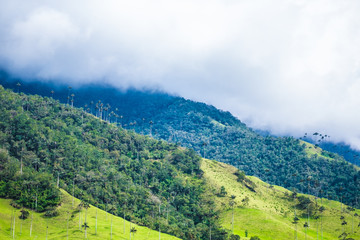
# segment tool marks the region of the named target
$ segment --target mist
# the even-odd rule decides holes
[[[332,141],[342,141],[360,150],[360,112],[356,110],[360,105],[360,44],[360,2],[355,0],[344,1],[324,0],[305,1],[299,0],[255,1],[247,0],[239,1],[225,0],[171,1],[120,0],[98,1],[10,1],[0,0],[0,68],[17,77],[41,80],[47,82],[63,82],[69,84],[106,83],[120,89],[156,89],[213,105],[230,112],[251,127],[269,131],[273,134],[301,136],[305,133],[320,132],[331,136]]]

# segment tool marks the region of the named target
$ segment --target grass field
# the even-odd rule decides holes
[[[42,213],[33,213],[33,219],[32,234],[30,238],[31,214],[27,220],[19,220],[20,210],[10,206],[10,200],[6,199],[0,199],[0,240],[13,239],[13,231],[11,231],[12,214],[14,210],[16,215],[15,224],[15,239],[70,239],[85,239],[85,233],[84,228],[79,227],[79,221],[80,213],[74,213],[75,208],[81,202],[75,198],[74,209],[72,205],[72,197],[64,191],[62,191],[63,203],[58,208],[60,215],[56,217],[48,218],[44,217]],[[112,233],[112,239],[122,239],[144,240],[159,239],[159,232],[143,227],[125,221],[125,229],[123,218],[113,216],[93,206],[87,210],[87,221],[90,228],[87,229],[87,239],[111,239],[111,218],[113,222]],[[178,238],[162,233],[161,234],[161,240],[170,240]],[[84,222],[85,216],[85,209],[81,213],[81,226]],[[130,227],[136,229],[136,233],[130,236]],[[95,234],[96,217],[96,213],[98,214],[97,221],[97,234]],[[69,226],[67,232],[67,220],[69,216]]]
[[[222,213],[220,219],[222,226],[231,232],[233,227],[234,234],[240,235],[242,239],[248,239],[252,236],[259,236],[261,240],[284,240],[295,239],[295,233],[298,239],[304,239],[313,240],[317,239],[330,240],[339,239],[338,236],[345,231],[351,234],[349,236],[356,240],[360,239],[360,217],[353,217],[354,213],[360,214],[360,210],[351,213],[345,206],[338,202],[325,199],[320,200],[312,196],[308,196],[313,201],[325,207],[322,218],[317,220],[310,218],[309,228],[304,228],[304,223],[309,219],[300,216],[303,212],[297,210],[297,215],[300,219],[296,227],[292,222],[294,217],[294,203],[289,197],[290,191],[278,186],[272,186],[255,177],[247,177],[255,184],[254,191],[248,188],[242,182],[237,182],[237,178],[234,174],[238,169],[224,163],[203,159],[201,168],[203,169],[210,195],[218,193],[223,185],[228,193],[223,197],[215,197],[216,206]],[[59,217],[45,218],[43,213],[31,213],[27,220],[19,220],[20,210],[10,207],[10,199],[0,199],[0,239],[13,239],[13,234],[15,239],[85,239],[85,229],[78,225],[81,216],[81,225],[85,222],[85,209],[80,213],[75,211],[80,201],[74,197],[74,207],[72,203],[72,196],[62,190],[62,204],[58,207]],[[123,239],[144,240],[159,239],[159,232],[136,225],[91,206],[87,211],[87,223],[91,227],[87,229],[87,239]],[[161,232],[161,240],[179,239]],[[15,231],[12,230],[12,216],[15,210]],[[235,198],[234,211],[230,205],[232,194]],[[344,216],[347,225],[341,225],[340,216]],[[130,230],[134,226],[136,230],[135,235],[130,235]],[[32,234],[30,238],[30,231],[32,214],[33,214]],[[96,214],[97,216],[97,234],[95,234],[96,228]],[[232,218],[234,212],[234,223],[232,228]],[[114,224],[111,230],[111,220]],[[112,238],[110,233],[112,230]]]
[[[295,226],[292,222],[294,217],[294,212],[293,201],[288,197],[291,193],[290,191],[278,186],[271,186],[255,177],[247,177],[256,184],[255,193],[243,185],[243,183],[237,182],[237,178],[234,174],[237,168],[218,162],[204,159],[202,162],[202,168],[205,172],[205,176],[210,186],[212,186],[214,192],[218,192],[223,185],[228,193],[225,197],[216,197],[217,207],[222,210],[221,221],[224,228],[232,232],[232,209],[230,205],[231,195],[235,196],[234,215],[234,233],[239,235],[243,239],[250,239],[251,236],[258,236],[262,240],[285,239],[283,240],[295,239]],[[322,199],[322,203],[325,208],[322,218],[322,232],[321,229],[321,219],[316,220],[310,218],[310,228],[304,228],[304,224],[308,218],[299,216],[304,212],[297,211],[297,217],[300,219],[297,225],[297,239],[319,239],[330,240],[339,239],[338,236],[344,231],[351,233],[348,237],[355,239],[360,239],[360,228],[358,225],[360,221],[360,217],[352,217],[356,213],[360,216],[360,211],[351,212],[347,210],[345,206],[338,202]],[[312,196],[308,196],[313,201],[321,205],[321,200]],[[348,225],[341,225],[340,217],[343,216]],[[248,238],[245,237],[245,231],[248,231]],[[248,201],[244,201],[247,197]]]

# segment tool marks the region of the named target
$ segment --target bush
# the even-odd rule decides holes
[[[49,209],[51,210],[47,210],[44,215],[46,217],[55,217],[59,215],[59,212],[55,209]]]
[[[257,236],[253,236],[249,239],[252,240],[262,240]]]
[[[12,200],[10,203],[11,206],[17,209],[20,209],[22,207],[17,203],[15,202],[17,201]]]
[[[232,233],[229,239],[232,240],[240,240],[241,239],[239,235],[233,234]]]
[[[21,210],[21,216],[20,214],[19,218],[24,220],[28,218],[29,214],[29,211],[28,211],[24,209]]]

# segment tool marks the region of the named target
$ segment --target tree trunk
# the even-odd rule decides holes
[[[234,234],[234,206],[232,209],[232,234]]]
[[[30,231],[30,238],[32,236],[32,232],[33,220],[33,211],[31,217]]]
[[[113,220],[113,215],[111,215],[111,226],[110,239],[112,240],[112,234]]]
[[[96,216],[95,229],[95,235],[97,235],[97,219],[98,213],[98,209],[96,209]]]
[[[161,204],[159,204],[159,240],[161,239],[160,225],[160,211],[161,209],[160,208]]]
[[[130,240],[131,240],[131,220],[130,222]]]
[[[13,239],[15,239],[15,231],[16,217],[15,213],[14,211],[13,225]]]
[[[79,230],[81,230],[81,217],[82,213],[80,209],[79,216]]]

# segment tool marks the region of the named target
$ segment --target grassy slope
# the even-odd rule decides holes
[[[69,235],[68,239],[84,239],[84,230],[79,230],[79,213],[75,213],[73,217],[70,217],[74,210],[72,207],[72,197],[64,191],[62,191],[63,201],[62,205],[57,208],[61,215],[51,218],[44,218],[41,213],[34,213],[33,222],[33,228],[32,237],[30,237],[30,231],[31,213],[28,219],[23,221],[22,228],[22,233],[20,236],[21,221],[18,217],[20,214],[20,210],[16,209],[16,229],[15,239],[46,239],[46,227],[48,224],[48,239],[66,239],[67,234],[66,227],[67,212],[70,212],[69,231]],[[90,227],[87,231],[87,235],[88,239],[110,239],[110,235],[111,215],[95,207],[91,206],[88,210],[87,217],[88,224]],[[10,235],[10,229],[11,215],[14,208],[10,206],[10,200],[6,199],[0,199],[0,239],[12,239],[12,235]],[[125,220],[125,234],[124,231],[124,222],[122,218],[113,216],[113,239],[130,239],[130,223]],[[137,231],[132,239],[136,240],[159,239],[159,232],[147,228],[131,224],[131,227],[135,227]],[[98,234],[95,236],[95,222],[96,210],[98,214]],[[165,234],[161,233],[161,239],[178,239],[178,238]],[[81,220],[83,225],[85,215],[85,210],[83,210]],[[75,198],[74,205],[75,207],[81,202]]]
[[[235,200],[234,221],[234,233],[240,235],[242,239],[245,239],[245,230],[248,230],[249,237],[256,235],[262,239],[260,240],[282,239],[286,240],[294,238],[294,225],[291,223],[294,215],[293,203],[283,195],[287,192],[290,195],[290,191],[277,186],[270,187],[270,185],[255,177],[247,177],[256,183],[256,193],[251,191],[240,183],[236,181],[237,177],[233,174],[237,169],[226,164],[204,159],[202,162],[202,168],[205,173],[205,177],[212,187],[218,192],[221,186],[224,186],[227,192],[227,197],[216,197],[218,208],[223,210],[221,217],[222,225],[227,229],[231,230],[231,224],[232,212],[229,205],[230,197],[232,195],[236,196]],[[341,203],[323,199],[323,204],[326,209],[323,214],[323,239],[334,240],[343,232],[339,217],[343,215],[348,224],[344,227],[348,232],[352,232],[352,218],[349,212],[341,213]],[[321,239],[320,222],[310,218],[310,227],[307,232],[307,239],[317,239],[317,226],[319,229],[319,239]],[[298,239],[305,239],[305,230],[303,226],[307,219],[298,216],[300,219],[298,226]],[[356,227],[359,223],[360,219],[355,217],[354,224],[354,234],[349,235],[355,239],[360,239],[360,227]],[[242,200],[247,196],[250,200],[246,206]],[[314,197],[310,196],[311,200],[315,201]],[[355,211],[360,215],[360,210]],[[321,204],[320,199],[317,203]]]
[[[305,152],[306,152],[308,157],[313,157],[311,156],[316,155],[329,160],[334,160],[333,158],[326,156],[323,153],[323,149],[319,147],[314,147],[316,146],[312,144],[302,140],[300,140],[300,143],[306,145]],[[358,170],[360,170],[360,167],[356,165],[353,166]]]

